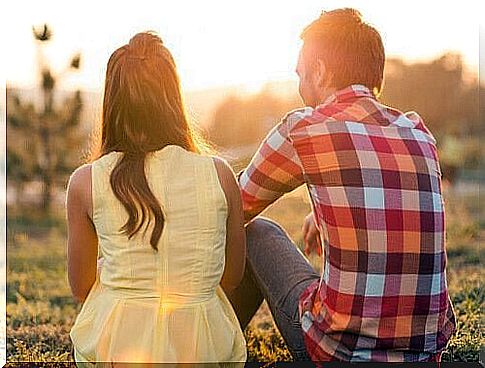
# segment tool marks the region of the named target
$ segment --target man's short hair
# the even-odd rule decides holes
[[[380,34],[374,27],[363,21],[361,13],[357,10],[349,8],[344,8],[325,12],[302,31],[301,38],[304,42],[304,48],[322,60],[327,70],[333,77],[332,81],[333,87],[339,89],[344,88],[352,84],[361,84],[367,86],[376,96],[380,93],[382,86],[385,57],[384,48]]]

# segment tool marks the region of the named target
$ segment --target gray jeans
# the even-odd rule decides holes
[[[305,347],[298,309],[299,296],[313,281],[320,279],[318,275],[284,230],[276,223],[270,220],[262,218],[258,218],[249,223],[246,229],[247,237],[247,255],[245,272],[242,282],[230,297],[243,331],[260,306],[264,298],[267,302],[277,326],[289,349],[295,361],[310,360]]]

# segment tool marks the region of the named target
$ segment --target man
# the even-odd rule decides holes
[[[304,220],[305,253],[323,248],[323,271],[320,278],[278,224],[264,219],[256,219],[247,225],[247,266],[244,280],[231,299],[243,327],[247,325],[264,297],[267,301],[277,325],[295,360],[329,361],[437,361],[455,329],[455,320],[447,289],[445,269],[446,259],[444,243],[444,211],[441,193],[440,170],[433,136],[416,113],[403,113],[380,103],[377,98],[381,90],[385,57],[381,37],[375,29],[363,21],[359,12],[352,9],[340,9],[324,13],[302,32],[303,43],[296,71],[300,79],[299,91],[306,107],[289,113],[268,135],[239,179],[246,220],[251,220],[282,195],[305,183],[309,189],[313,212]]]

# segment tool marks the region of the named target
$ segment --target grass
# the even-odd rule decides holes
[[[8,218],[7,245],[7,360],[10,365],[20,362],[52,362],[59,366],[69,365],[72,361],[69,331],[80,307],[71,299],[66,273],[65,227],[61,220],[45,220],[34,227],[32,223],[18,216]],[[450,293],[458,320],[458,329],[443,355],[444,361],[478,361],[480,348],[485,340],[481,330],[482,320],[481,310],[484,305],[485,296],[481,284],[483,274],[479,263],[484,251],[478,247],[485,234],[485,224],[482,219],[483,203],[479,203],[476,196],[457,196],[450,192],[446,195],[447,217],[448,281]],[[272,319],[267,307],[264,303],[245,332],[248,345],[249,360],[271,362],[292,360],[290,355]],[[302,246],[300,226],[304,216],[310,209],[305,190],[297,190],[284,198],[266,211],[265,215],[281,223],[298,246]],[[315,256],[309,259],[316,269],[320,269],[320,259]]]

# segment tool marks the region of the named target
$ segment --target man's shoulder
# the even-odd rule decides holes
[[[314,111],[315,110],[311,107],[304,107],[296,109],[290,111],[286,114],[282,120],[282,122],[288,130],[289,131],[293,128],[300,122],[305,119],[308,118],[313,115]]]

